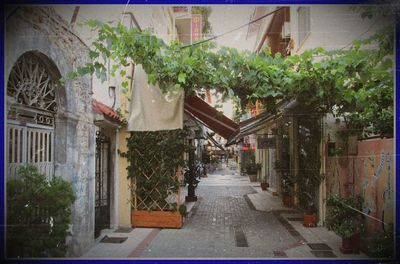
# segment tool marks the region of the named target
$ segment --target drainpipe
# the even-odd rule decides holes
[[[326,218],[326,202],[325,204],[326,198],[326,152],[327,154],[326,148],[326,144],[325,140],[326,130],[324,123],[325,123],[325,117],[321,117],[321,135],[320,146],[321,166],[320,173],[324,175],[325,175],[325,177],[322,181],[319,187],[319,211],[318,213],[320,217],[319,218],[318,226],[323,226],[325,222]]]
[[[70,22],[70,26],[72,29],[75,25],[76,20],[79,12],[80,6],[76,6],[74,10],[73,15]]]

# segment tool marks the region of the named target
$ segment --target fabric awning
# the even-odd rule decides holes
[[[215,146],[217,147],[223,151],[225,151],[225,149],[215,140],[211,134],[207,132],[207,136],[208,138],[214,145]]]
[[[288,101],[280,102],[277,106],[277,113],[273,114],[269,112],[264,112],[256,116],[249,119],[243,121],[239,123],[239,127],[232,135],[228,140],[226,147],[233,144],[237,144],[243,137],[253,134],[269,125],[273,121],[283,115],[287,114],[298,106],[298,103],[294,100]]]
[[[184,106],[185,111],[190,113],[201,121],[209,128],[224,138],[228,140],[239,127],[239,124],[238,124],[219,112],[214,108],[200,98],[196,96],[188,96],[185,101]]]
[[[236,130],[234,134],[232,136],[228,141],[226,145],[227,146],[238,143],[239,140],[244,137],[253,134],[262,129],[265,127],[266,123],[270,121],[275,119],[276,115],[273,115],[267,111],[256,116],[241,122],[240,123],[240,128]]]

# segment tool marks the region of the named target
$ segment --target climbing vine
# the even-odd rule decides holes
[[[98,31],[98,37],[93,43],[93,48],[89,54],[93,61],[71,73],[70,77],[87,74],[95,74],[100,80],[106,80],[107,69],[104,63],[108,57],[115,62],[110,75],[120,74],[123,78],[127,72],[120,66],[127,66],[131,63],[142,64],[151,84],[158,84],[162,92],[172,92],[182,89],[188,94],[201,93],[208,89],[214,89],[226,98],[233,98],[243,107],[250,102],[261,101],[268,112],[274,113],[278,102],[296,100],[311,111],[319,113],[331,113],[339,117],[343,117],[349,129],[358,133],[393,134],[393,68],[394,28],[389,27],[362,41],[357,40],[349,50],[327,51],[321,48],[306,51],[300,55],[295,55],[284,58],[278,53],[273,55],[268,49],[258,54],[246,51],[240,52],[234,49],[224,47],[214,52],[215,44],[208,42],[185,47],[174,41],[168,45],[148,31],[140,31],[135,28],[129,29],[120,24],[115,26],[95,20],[90,20],[87,25]],[[125,80],[120,85],[126,89],[129,83]],[[367,48],[372,45],[377,48]]]
[[[127,140],[127,152],[121,153],[121,156],[126,157],[130,163],[127,168],[128,174],[128,178],[135,181],[134,195],[137,197],[137,206],[136,210],[170,210],[174,211],[178,210],[176,203],[168,202],[168,197],[179,192],[179,182],[176,176],[176,169],[185,165],[184,154],[189,149],[189,145],[185,144],[185,138],[188,134],[187,129],[177,129],[179,130],[144,132],[132,132],[130,137]]]

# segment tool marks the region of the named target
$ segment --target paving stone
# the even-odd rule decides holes
[[[288,232],[271,212],[263,212],[252,210],[245,198],[247,194],[254,193],[254,189],[249,185],[245,186],[241,185],[237,186],[232,185],[220,186],[203,185],[199,184],[196,193],[199,199],[193,208],[190,216],[185,223],[184,227],[179,230],[163,229],[153,241],[149,247],[152,251],[146,251],[140,256],[144,258],[161,257],[237,257],[246,257],[269,258],[274,257],[273,250],[295,242],[294,238]],[[244,239],[246,240],[248,247],[243,246]],[[237,228],[235,233],[235,226],[239,226],[241,230]],[[237,242],[238,238],[241,240],[239,244]],[[208,177],[213,181],[212,176]]]
[[[191,209],[182,229],[163,229],[153,236],[149,243],[144,243],[146,239],[155,229],[134,228],[131,233],[112,233],[112,236],[129,236],[123,244],[99,243],[83,256],[89,258],[139,258],[270,258],[301,258],[305,259],[314,258],[366,258],[364,254],[354,255],[343,255],[339,250],[341,239],[332,232],[322,227],[309,228],[303,227],[300,221],[287,221],[290,217],[295,218],[301,216],[298,211],[282,207],[280,199],[268,192],[262,192],[250,182],[247,177],[237,175],[231,176],[221,176],[216,173],[202,179],[196,191],[199,200],[191,205]],[[314,250],[309,247],[313,244],[326,244],[333,250]],[[217,177],[231,177],[231,180],[220,181]],[[248,246],[237,246],[244,245],[244,240]],[[261,203],[266,199],[266,204]],[[308,240],[311,245],[306,245]]]

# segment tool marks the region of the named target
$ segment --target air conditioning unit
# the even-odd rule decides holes
[[[290,22],[284,22],[283,26],[282,27],[282,33],[281,31],[282,38],[290,38],[291,33],[290,32]]]

